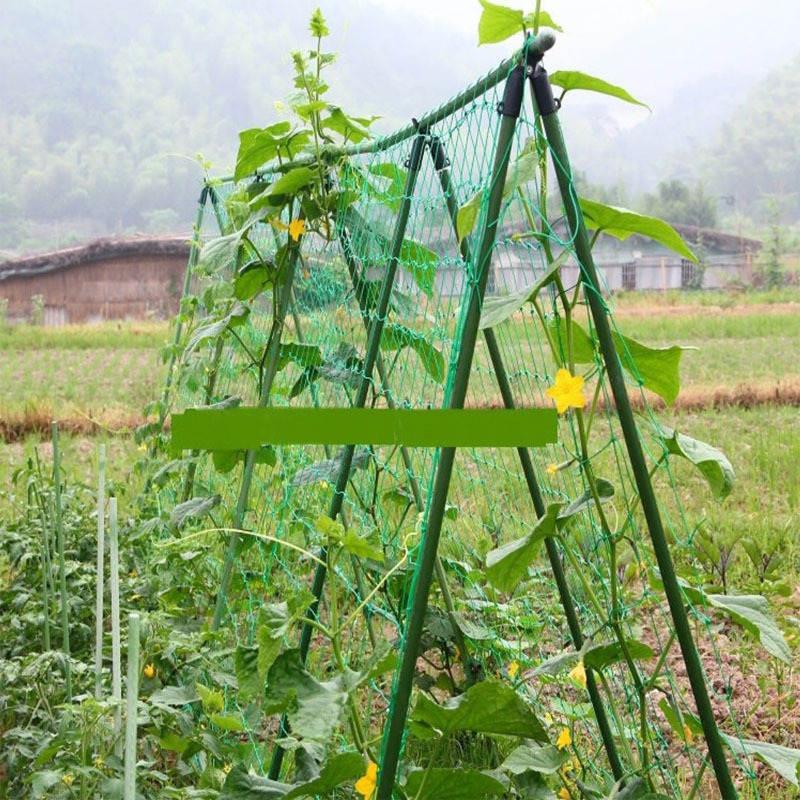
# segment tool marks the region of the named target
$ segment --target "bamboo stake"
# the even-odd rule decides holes
[[[114,728],[115,738],[115,752],[117,756],[121,756],[121,703],[122,699],[121,686],[121,654],[120,631],[119,584],[118,526],[117,521],[117,498],[112,496],[109,500],[109,554],[110,576],[112,655],[112,698],[115,704]]]
[[[66,697],[69,702],[72,698],[72,680],[71,676],[68,598],[66,582],[64,543],[64,535],[62,513],[60,454],[58,432],[58,426],[56,422],[51,422],[51,432],[53,452],[53,471],[55,523],[59,564],[59,574],[61,606],[62,645],[65,661],[64,667],[66,686]]]
[[[126,716],[124,762],[124,800],[135,800],[136,788],[137,729],[137,716],[139,681],[139,654],[140,632],[140,617],[138,613],[133,612],[128,615],[128,651],[126,701]]]
[[[96,575],[96,625],[95,648],[95,696],[97,700],[102,700],[102,666],[103,632],[104,590],[104,561],[105,539],[105,490],[106,450],[104,444],[100,444],[98,450],[98,481],[97,504],[97,552]]]

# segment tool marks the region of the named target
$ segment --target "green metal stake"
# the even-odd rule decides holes
[[[735,800],[737,795],[730,773],[711,705],[700,659],[694,643],[681,589],[678,582],[630,402],[620,361],[614,342],[606,308],[601,296],[599,279],[593,258],[585,224],[575,192],[569,159],[547,73],[539,64],[532,77],[532,83],[542,119],[578,261],[581,267],[581,276],[608,376],[642,508],[650,535],[676,632],[722,799]]]
[[[439,453],[432,495],[428,506],[419,558],[415,567],[401,664],[395,678],[392,702],[383,738],[382,757],[376,800],[390,800],[393,794],[422,632],[455,456],[456,448],[443,448]],[[510,154],[524,92],[524,66],[518,65],[511,70],[506,82],[503,100],[500,107],[501,119],[491,177],[491,192],[488,203],[477,261],[473,263],[475,281],[470,287],[452,390],[448,399],[448,407],[454,409],[463,408],[466,395],[480,320],[480,311],[487,283],[492,252],[499,220]]]
[[[393,233],[389,262],[370,329],[363,366],[363,372],[358,391],[353,403],[354,408],[364,407],[373,380],[372,375],[380,350],[381,339],[392,293],[401,250],[410,213],[412,199],[425,146],[426,132],[419,129],[412,145],[403,197]],[[342,458],[334,491],[327,515],[334,520],[341,511],[345,493],[350,477],[355,446],[349,445],[342,449]],[[308,620],[316,620],[327,571],[325,564],[326,554],[323,550],[320,556],[321,562],[315,569],[312,587],[313,601],[306,614]],[[305,661],[310,645],[313,627],[307,620],[302,626],[299,648],[301,661]],[[284,752],[282,748],[276,747],[270,764],[269,777],[275,779],[279,776]],[[281,720],[281,730],[286,730],[286,718]]]
[[[128,617],[128,652],[126,698],[126,713],[124,763],[124,800],[135,800],[136,792],[137,732],[137,725],[139,678],[140,615],[133,611]]]
[[[436,578],[442,594],[442,599],[453,629],[455,642],[459,650],[466,677],[467,685],[471,685],[480,674],[480,666],[470,659],[465,638],[459,626],[454,602],[448,585],[447,578],[441,558],[437,556],[435,567]],[[365,302],[364,283],[358,272],[357,264],[353,255],[348,232],[344,229],[339,234],[342,250],[364,323],[368,324],[369,312]],[[400,452],[415,507],[418,513],[424,512],[424,502],[421,490],[413,469],[413,465],[408,448],[401,444]],[[392,396],[384,363],[382,357],[378,354],[376,367],[387,406],[396,409],[396,404]]]
[[[95,651],[95,696],[97,700],[102,700],[102,665],[103,647],[104,573],[105,527],[105,493],[106,449],[105,444],[100,444],[98,448],[98,481],[97,504],[97,543],[96,566],[96,610]]]
[[[62,646],[65,658],[66,697],[69,702],[72,698],[71,658],[70,641],[68,599],[66,580],[64,535],[62,509],[60,452],[57,422],[51,422],[51,433],[53,452],[54,515],[59,565],[59,574],[61,605]]]
[[[111,615],[112,663],[112,699],[115,707],[114,714],[115,752],[118,757],[122,754],[121,739],[121,709],[122,697],[121,674],[121,643],[120,620],[118,530],[117,503],[117,497],[111,497],[108,504],[109,522],[109,559]]]
[[[278,370],[282,333],[289,307],[295,271],[300,249],[300,242],[296,242],[289,248],[283,280],[265,356],[266,367],[263,375],[258,407],[265,407],[269,402],[272,385]],[[218,629],[226,608],[226,599],[232,577],[232,571],[240,534],[232,533],[225,557],[212,624],[212,630]],[[234,514],[233,527],[237,530],[241,529],[244,522],[255,463],[256,450],[247,450],[245,458],[242,480]]]
[[[199,198],[188,262],[185,272],[181,300],[186,297],[189,293],[193,271],[197,264],[201,247],[201,231],[205,208],[209,193],[209,187],[204,185]],[[179,311],[172,343],[172,349],[167,367],[167,372],[160,405],[158,420],[158,427],[160,431],[165,421],[177,358],[177,348],[180,343],[183,331],[183,324],[180,308]]]
[[[546,550],[574,646],[579,651],[583,645],[584,638],[571,593],[567,582],[556,542],[549,536],[545,541]],[[593,672],[587,670],[587,689],[614,778],[618,780],[623,777],[624,772],[599,690]],[[431,154],[446,202],[453,229],[458,237],[457,216],[459,207],[449,173],[447,157],[440,139],[434,138],[431,143]],[[512,410],[515,406],[513,394],[496,336],[490,327],[483,331],[491,362],[505,407]],[[546,510],[528,448],[521,447],[517,450],[523,474],[537,517],[542,517]],[[464,263],[470,263],[471,257],[469,244],[466,237],[461,242],[461,252]]]

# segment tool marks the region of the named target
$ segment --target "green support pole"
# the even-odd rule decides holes
[[[185,273],[181,297],[181,301],[188,295],[191,283],[192,274],[198,261],[201,244],[200,236],[206,203],[209,195],[209,187],[204,185],[199,198],[188,262]],[[159,412],[158,427],[160,431],[165,421],[177,358],[177,349],[183,333],[183,326],[180,307],[172,343],[172,349],[167,367],[167,374],[162,394]]]
[[[136,796],[137,731],[139,680],[140,620],[140,614],[133,612],[128,615],[128,649],[127,672],[124,765],[123,800],[135,800]]]
[[[373,382],[372,375],[379,355],[381,338],[389,307],[403,242],[411,208],[411,203],[427,137],[425,130],[421,128],[413,140],[404,192],[393,234],[389,262],[368,336],[362,375],[357,394],[353,402],[353,408],[361,408],[365,406],[369,390]],[[335,519],[341,511],[347,486],[350,479],[355,445],[349,445],[342,449],[342,459],[328,513],[330,519]],[[322,562],[316,568],[313,579],[312,592],[314,599],[306,614],[308,621],[316,619],[328,568],[325,567],[326,554],[323,550],[320,556]],[[301,661],[305,662],[310,645],[313,628],[307,620],[302,628],[299,648]],[[284,750],[278,746],[274,751],[268,775],[275,780],[280,773]],[[286,730],[286,719],[281,720],[281,730]]]
[[[436,578],[441,591],[444,604],[453,629],[455,642],[459,650],[466,677],[467,685],[472,685],[480,674],[480,666],[469,658],[466,640],[458,624],[455,606],[441,559],[437,556],[435,567]],[[364,283],[358,273],[357,265],[350,246],[349,234],[345,229],[339,233],[341,247],[364,324],[368,325],[368,309],[365,304]],[[424,500],[413,469],[413,465],[408,448],[401,444],[400,453],[415,506],[418,513],[424,512]],[[396,408],[396,404],[392,396],[387,374],[383,360],[379,354],[376,361],[376,367],[388,408]]]
[[[575,649],[580,650],[585,641],[555,539],[548,537],[545,541],[546,550]],[[587,689],[615,781],[621,779],[624,772],[594,674],[587,670]],[[457,236],[457,215],[459,207],[455,190],[452,184],[448,167],[448,161],[441,140],[434,138],[431,143],[431,154],[446,202],[453,229]],[[513,409],[515,405],[513,394],[497,340],[492,328],[487,328],[483,332],[503,402],[506,408]],[[546,510],[528,448],[521,447],[517,450],[523,474],[537,517],[541,518]],[[460,247],[464,263],[470,263],[471,255],[468,241],[465,236]]]
[[[393,794],[422,632],[455,456],[456,448],[445,448],[439,451],[432,495],[428,506],[419,558],[415,567],[401,663],[395,678],[392,701],[383,737],[382,757],[376,800],[390,800]],[[485,216],[477,261],[473,262],[474,270],[461,331],[461,341],[447,407],[453,409],[463,408],[467,390],[477,336],[481,310],[501,208],[510,155],[524,92],[524,66],[518,65],[511,70],[506,81],[503,100],[500,106],[501,119],[491,177],[491,191]]]
[[[288,250],[283,281],[277,293],[272,325],[264,358],[265,367],[260,388],[258,407],[265,407],[269,402],[272,385],[278,370],[282,334],[289,307],[296,266],[300,250],[300,241],[292,244]],[[225,556],[212,624],[212,630],[216,630],[219,626],[226,607],[226,597],[229,589],[239,536],[235,531],[231,536]],[[236,531],[241,529],[244,522],[255,463],[256,450],[247,450],[245,457],[241,485],[234,514],[233,527]]]
[[[722,800],[736,800],[737,793],[733,783],[712,709],[700,659],[694,643],[681,589],[678,582],[630,402],[620,361],[614,342],[606,308],[601,296],[600,283],[594,262],[586,228],[574,188],[571,167],[547,73],[539,64],[532,75],[532,84],[552,158],[576,254],[581,270],[581,276],[608,376],[642,508],[653,546],[682,654]]]
[[[68,603],[69,601],[66,581],[65,554],[61,488],[61,472],[58,424],[52,421],[51,429],[53,456],[54,514],[54,518],[59,564],[59,575],[61,606],[62,647],[65,660],[64,670],[65,674],[67,702],[71,702],[72,694],[71,658]]]
[[[98,448],[98,479],[97,502],[96,589],[95,624],[95,697],[98,701],[102,700],[102,667],[104,628],[104,564],[105,542],[105,495],[106,473],[106,444],[100,444]]]

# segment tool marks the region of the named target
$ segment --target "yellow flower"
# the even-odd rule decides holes
[[[290,222],[288,226],[288,231],[290,236],[295,242],[299,241],[301,235],[305,233],[305,221],[301,219],[295,219]]]
[[[550,463],[546,468],[546,470],[547,474],[552,475],[556,474],[558,471],[558,465],[554,463]]]
[[[74,782],[75,778],[73,774],[68,772],[63,775],[61,779],[63,783],[67,786],[71,786]]]
[[[378,767],[374,762],[369,761],[365,774],[355,783],[355,788],[358,793],[362,795],[365,800],[370,800],[374,793],[376,788]]]
[[[103,757],[101,756],[96,756],[94,760],[94,765],[96,769],[101,769],[105,766],[105,762]]]
[[[566,787],[562,787],[559,792],[558,797],[562,800],[571,800],[571,795],[569,791]]]
[[[149,679],[153,679],[156,675],[156,670],[153,664],[149,662],[145,667],[143,671],[145,677]]]
[[[554,721],[552,714],[549,713],[551,712],[545,712],[544,716],[543,714],[543,719],[546,725],[552,725]]]
[[[508,674],[512,679],[516,678],[520,670],[520,664],[516,661],[512,661],[508,666],[507,670]]]
[[[554,385],[547,390],[546,394],[555,401],[558,414],[563,414],[570,408],[583,408],[587,402],[583,392],[584,380],[583,376],[574,376],[566,369],[561,368],[557,371]]]
[[[227,763],[222,767],[222,771],[227,775],[230,772],[232,768],[232,764],[228,763]]]
[[[586,688],[587,682],[587,677],[585,668],[582,661],[579,661],[573,669],[569,673],[569,677],[574,681],[584,688]]]
[[[688,724],[684,723],[683,728],[684,738],[687,744],[692,744],[693,742],[694,736]]]
[[[568,728],[564,727],[561,731],[556,742],[556,746],[560,751],[570,746],[572,742],[572,738],[570,732]]]

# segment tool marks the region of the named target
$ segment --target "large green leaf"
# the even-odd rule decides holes
[[[708,594],[707,597],[711,605],[726,612],[739,624],[751,633],[770,654],[787,664],[791,664],[791,652],[785,639],[770,612],[769,604],[766,598],[760,595],[728,595]]]
[[[623,88],[598,78],[579,71],[556,71],[549,75],[551,84],[561,87],[566,92],[575,89],[597,92],[615,97],[626,102],[649,108],[646,104],[635,98]]]
[[[302,665],[298,648],[281,652],[268,671],[265,714],[287,712],[293,735],[326,744],[340,722],[347,696],[339,681],[318,682]]]
[[[504,785],[495,778],[478,770],[461,768],[445,768],[415,769],[410,772],[403,787],[407,797],[417,800],[479,800],[483,798],[502,794],[506,791]]]
[[[289,121],[282,121],[268,127],[248,129],[239,133],[239,147],[234,175],[235,180],[239,181],[275,157],[278,152],[278,146],[291,127]]]
[[[570,754],[550,744],[542,745],[531,743],[525,743],[513,750],[501,765],[500,769],[515,775],[530,771],[534,771],[543,774],[555,774],[570,758]]]
[[[398,350],[409,347],[415,351],[427,373],[438,383],[442,383],[444,379],[445,367],[444,357],[424,336],[398,323],[389,323],[384,326],[381,341],[381,347],[386,350]]]
[[[234,296],[241,301],[248,301],[259,294],[271,284],[272,280],[272,274],[267,265],[261,262],[253,262],[244,266],[237,275],[234,281]]]
[[[566,259],[568,253],[564,252],[550,264],[544,273],[533,283],[515,292],[506,295],[486,297],[483,304],[479,326],[481,330],[497,326],[506,320],[523,307],[526,302],[532,302],[543,288],[552,282]]]
[[[489,552],[486,557],[486,577],[493,586],[506,593],[514,591],[520,582],[527,578],[530,565],[534,561],[540,543],[545,537],[556,535],[558,516],[563,504],[555,503],[549,505],[544,515],[539,519],[531,532],[522,538],[509,542]]]
[[[794,786],[800,786],[800,750],[779,745],[747,739],[742,739],[721,733],[721,737],[726,744],[736,755],[745,756],[752,756],[765,763]]]
[[[669,404],[674,402],[680,392],[680,362],[683,351],[691,348],[676,345],[662,348],[651,348],[615,331],[612,336],[623,367],[645,388],[659,395]],[[596,356],[595,344],[591,337],[574,319],[571,324],[572,338],[572,356],[575,364],[594,363]],[[552,321],[548,324],[565,361],[568,354],[567,348],[566,321],[562,317],[557,321]]]
[[[313,797],[326,795],[342,784],[356,781],[364,774],[365,762],[362,754],[350,752],[336,755],[327,760],[318,777],[301,785],[295,787],[285,795],[285,800],[294,800],[292,798]]]
[[[278,800],[286,795],[292,788],[291,784],[286,784],[248,773],[245,768],[237,765],[231,769],[227,776],[219,796],[219,800]]]
[[[607,205],[580,197],[580,203],[587,226],[601,231],[622,240],[634,234],[643,236],[659,243],[691,261],[697,263],[697,257],[689,248],[674,228],[665,221],[623,208]]]
[[[445,735],[459,731],[471,731],[481,733],[519,736],[541,742],[548,742],[547,735],[532,708],[511,686],[495,680],[487,679],[470,687],[464,694],[450,699],[440,706],[424,694],[419,695],[410,719],[418,725],[426,726]]]
[[[732,490],[735,480],[735,472],[729,460],[722,451],[704,442],[687,436],[667,427],[660,427],[658,432],[668,452],[685,458],[695,465],[707,481],[714,496],[721,500],[725,498]]]
[[[548,12],[540,9],[538,12],[533,12],[525,16],[523,21],[526,27],[537,29],[543,27],[550,28],[557,31],[563,31],[563,28],[556,23]]]
[[[594,497],[590,489],[587,489],[558,514],[558,525],[562,525],[570,518],[583,511],[595,505]],[[613,497],[615,493],[615,489],[612,483],[602,478],[596,478],[595,486],[599,500],[603,503],[610,501]]]
[[[623,365],[632,376],[646,388],[662,397],[670,405],[676,400],[680,390],[680,362],[683,350],[694,349],[675,345],[661,348],[650,348],[630,338],[614,332],[613,337]]]
[[[524,33],[524,13],[520,10],[512,9],[483,0],[479,0],[483,9],[479,22],[478,34],[479,38],[479,44],[496,43],[501,42],[513,35]]]
[[[330,107],[330,116],[322,120],[321,125],[322,127],[333,131],[338,134],[344,139],[353,143],[357,143],[370,137],[370,133],[368,127],[379,117],[361,118],[351,117],[345,114],[340,107]]]
[[[199,518],[209,513],[221,502],[221,495],[213,495],[204,497],[196,497],[175,506],[170,516],[170,525],[178,530],[185,525],[189,520]]]
[[[269,187],[268,192],[270,196],[291,195],[308,185],[318,178],[318,172],[309,167],[297,167],[285,173]]]
[[[437,254],[425,246],[414,240],[404,239],[401,246],[399,257],[400,265],[411,274],[420,290],[428,296],[432,296],[438,259]]]
[[[623,648],[619,640],[603,644],[593,645],[587,648],[583,655],[584,667],[596,670],[601,670],[610,665],[625,660]],[[631,658],[635,660],[641,660],[653,658],[655,653],[646,643],[633,639],[625,639],[625,645]]]

